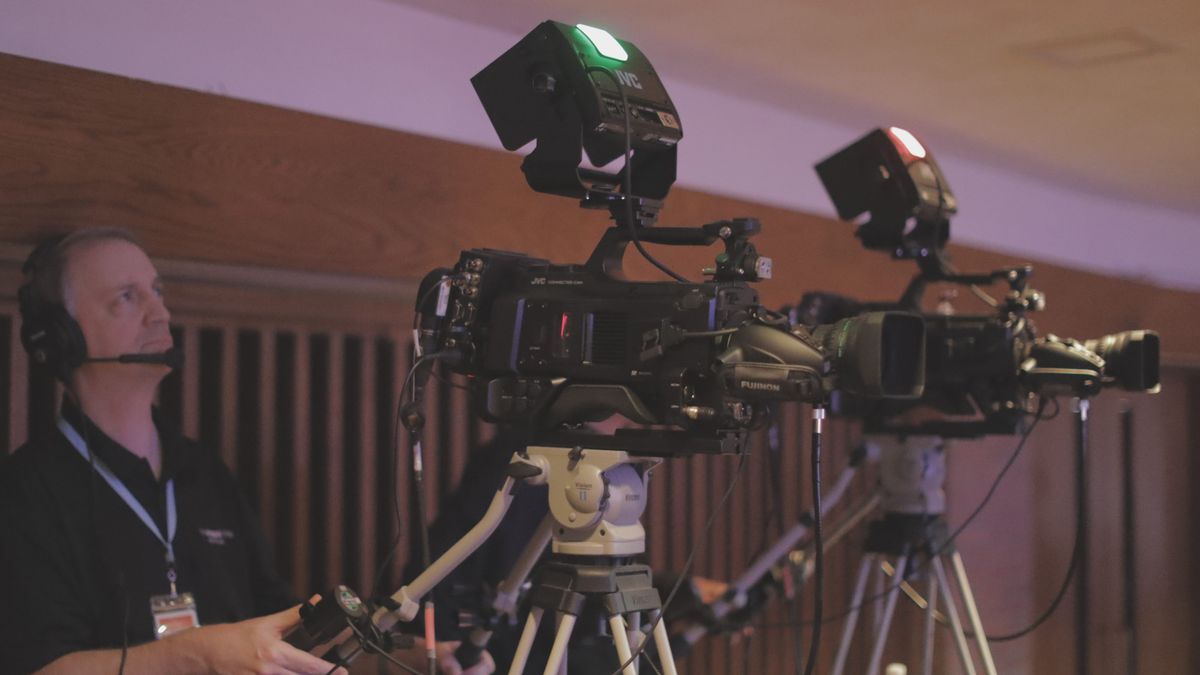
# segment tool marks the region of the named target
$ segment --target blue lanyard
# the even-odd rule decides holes
[[[79,434],[69,422],[59,416],[57,423],[59,429],[86,461],[93,462],[96,470],[100,475],[139,518],[159,541],[163,544],[168,565],[167,577],[171,587],[172,595],[176,595],[175,584],[176,580],[175,561],[173,546],[177,528],[177,512],[173,479],[166,481],[168,536],[164,537],[158,526],[144,507],[124,484],[100,458],[93,455]]]

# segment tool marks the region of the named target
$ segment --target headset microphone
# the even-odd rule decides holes
[[[95,358],[85,358],[86,363],[106,362],[165,365],[174,370],[180,368],[183,363],[183,352],[179,349],[173,347],[163,352],[123,354],[115,357]]]

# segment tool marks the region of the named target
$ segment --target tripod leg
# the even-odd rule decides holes
[[[510,667],[509,675],[521,675],[525,668],[539,625],[544,613],[544,609],[537,607],[533,607],[528,616]]]
[[[871,599],[886,597],[888,581],[888,576],[882,567],[888,560],[882,555],[877,558],[878,563],[873,570],[873,585]],[[884,611],[884,604],[877,602],[869,602],[871,619],[870,632],[872,641],[879,638]]]
[[[677,673],[665,620],[659,619],[654,629],[654,637],[655,643],[659,656],[661,672],[665,675],[677,675]]]
[[[973,595],[960,554],[956,551],[951,554],[952,570],[956,579],[973,631],[976,637],[977,644],[987,675],[996,675],[996,669]]]
[[[863,557],[853,592],[849,611],[835,658],[832,675],[842,675],[849,649],[857,623],[866,586],[871,569],[874,567],[875,555],[867,552]]]
[[[557,626],[555,638],[547,663],[544,675],[555,675],[559,673],[560,667],[565,661],[567,652],[567,646],[577,618],[573,615],[561,612]]]
[[[640,648],[645,641],[645,636],[641,630],[641,611],[630,613],[627,621],[628,625],[627,633],[630,641],[631,649],[635,650]],[[634,664],[635,672],[640,672],[640,660]]]
[[[933,565],[941,592],[947,599],[946,607],[952,630],[952,634],[965,672],[969,675],[976,675],[976,672],[958,613],[956,605],[950,592],[949,585],[946,578],[945,570],[940,557],[936,556],[931,560]]]
[[[895,573],[895,582],[888,594],[879,632],[871,656],[870,663],[867,670],[868,675],[873,675],[879,672],[882,658],[882,653],[886,644],[891,622],[900,590],[900,584],[904,577],[909,557],[906,552],[897,558]]]
[[[938,586],[935,576],[931,574],[928,581],[926,617],[924,631],[924,642],[922,659],[923,669],[923,675],[932,675],[935,620],[935,616],[937,612]]]
[[[637,675],[636,664],[633,660],[626,623],[623,617],[619,614],[613,614],[608,619],[610,628],[620,664],[626,664],[621,672],[625,675]]]

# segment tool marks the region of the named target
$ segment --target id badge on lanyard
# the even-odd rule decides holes
[[[151,596],[150,601],[150,606],[155,626],[155,637],[159,639],[192,628],[200,626],[195,602],[191,593],[186,592],[181,594]]]
[[[60,417],[57,426],[85,460],[89,461],[100,475],[164,546],[167,566],[166,576],[170,590],[170,594],[151,596],[150,607],[154,622],[154,635],[159,639],[200,625],[195,601],[191,593],[178,593],[176,585],[177,577],[173,544],[176,532],[177,514],[173,479],[166,482],[167,507],[167,535],[165,536],[143,506],[113,472],[97,457],[93,456],[76,430],[64,419]]]

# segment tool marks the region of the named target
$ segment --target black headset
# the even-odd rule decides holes
[[[84,363],[88,356],[86,341],[81,327],[60,302],[50,302],[38,297],[34,287],[35,280],[39,279],[47,260],[58,253],[67,235],[59,235],[43,241],[34,248],[21,269],[27,280],[18,290],[19,311],[22,319],[21,332],[22,345],[34,362],[49,369],[59,379],[66,383],[72,371]]]

